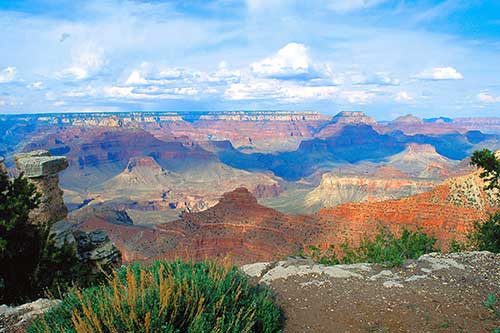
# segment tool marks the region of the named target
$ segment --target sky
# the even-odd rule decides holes
[[[147,110],[313,110],[332,115],[343,110],[360,110],[380,120],[389,120],[409,113],[422,117],[500,117],[500,0],[308,0],[182,0],[160,1],[88,0],[0,0],[0,114],[28,113]]]

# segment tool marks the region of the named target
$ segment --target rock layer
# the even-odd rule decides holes
[[[23,153],[15,155],[16,165],[19,171],[23,173],[34,186],[41,195],[39,207],[30,212],[30,218],[33,223],[37,224],[50,225],[65,218],[67,214],[67,209],[64,203],[63,194],[59,187],[59,178],[58,173],[67,168],[68,164],[66,158],[60,156],[54,157],[47,151],[41,150],[27,153]]]

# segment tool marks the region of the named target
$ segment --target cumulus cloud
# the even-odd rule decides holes
[[[415,76],[416,78],[424,80],[436,80],[434,81],[443,80],[460,80],[464,78],[462,74],[458,72],[455,68],[447,66],[449,67],[437,67],[432,69],[428,69],[423,71]]]
[[[371,8],[380,5],[388,0],[330,0],[328,6],[332,10],[336,12],[344,13]]]
[[[78,48],[73,51],[72,62],[70,66],[57,73],[56,72],[56,77],[61,80],[74,81],[78,81],[90,78],[93,75],[99,72],[107,62],[104,55],[104,49],[91,44]]]
[[[276,80],[271,80],[256,80],[244,83],[231,84],[225,92],[226,99],[231,100],[263,100],[274,99],[283,102],[297,102],[307,100],[322,100],[335,98],[338,91],[338,87],[332,86],[311,86],[297,85],[293,83]]]
[[[408,92],[404,91],[401,91],[397,93],[395,97],[395,100],[399,102],[406,102],[413,101],[414,99]]]
[[[490,94],[487,92],[480,92],[477,96],[477,98],[480,102],[485,103],[500,103],[500,96],[494,96]]]
[[[17,69],[14,67],[8,66],[10,67],[7,67],[1,71],[0,72],[0,83],[8,83],[14,81],[15,77],[17,73]]]
[[[392,86],[396,86],[400,84],[399,79],[391,77],[388,73],[382,72],[377,72],[370,74],[356,74],[351,77],[352,83],[356,85],[373,85]]]
[[[331,72],[328,66],[321,64],[317,64],[313,63],[309,55],[308,49],[305,45],[298,43],[289,43],[278,51],[275,55],[266,58],[260,61],[251,64],[251,71],[258,76],[263,77],[286,80],[308,80],[323,77],[327,75]]]

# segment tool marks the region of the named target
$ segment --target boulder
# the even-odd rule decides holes
[[[73,244],[76,248],[77,256],[79,260],[89,265],[91,269],[91,274],[98,274],[102,268],[111,267],[119,267],[122,262],[121,254],[119,250],[109,238],[105,232],[101,230],[97,230],[89,232],[78,230],[76,225],[67,222],[64,220],[55,224],[52,229],[52,234],[57,246],[61,247],[65,244]]]

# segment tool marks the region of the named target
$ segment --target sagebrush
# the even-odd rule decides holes
[[[280,328],[280,310],[274,303],[270,291],[261,286],[251,284],[245,275],[235,267],[228,264],[218,264],[212,261],[195,263],[178,261],[172,262],[158,261],[148,266],[134,264],[116,271],[106,284],[82,290],[78,289],[66,295],[61,304],[36,321],[29,329],[30,333],[53,332],[234,332],[278,332]]]

